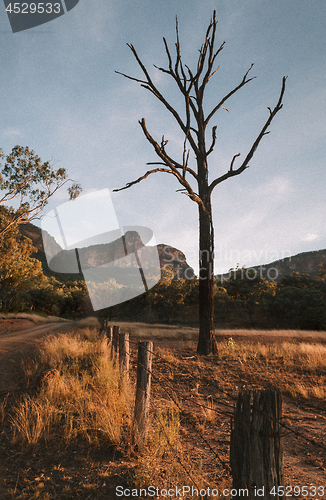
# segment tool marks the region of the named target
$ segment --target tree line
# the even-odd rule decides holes
[[[36,258],[32,241],[21,233],[20,226],[38,217],[51,196],[69,181],[67,171],[62,168],[56,170],[47,162],[43,163],[39,157],[27,147],[16,146],[6,158],[0,150],[0,157],[6,161],[0,172],[0,190],[2,195],[0,202],[0,310],[11,312],[35,312],[72,318],[93,314],[85,282],[78,276],[71,275],[70,281],[62,281],[59,275],[52,276],[45,271],[44,263]],[[230,271],[228,280],[215,278],[213,284],[213,296],[216,326],[316,329],[326,329],[326,267],[321,265],[317,277],[295,272],[277,282],[252,269],[238,268]],[[109,317],[118,319],[200,325],[199,305],[201,280],[195,277],[191,279],[177,279],[172,268],[166,266],[162,271],[162,277],[155,287],[139,297],[99,312]],[[82,189],[77,183],[68,188],[69,198],[74,199]],[[112,280],[100,286],[113,288],[118,285]],[[7,205],[16,201],[15,208]]]
[[[213,292],[214,296],[215,322],[215,328],[222,328],[230,327],[239,328],[262,328],[322,330],[326,329],[326,268],[321,265],[319,275],[314,278],[307,274],[295,272],[279,281],[269,280],[261,274],[250,274],[251,269],[238,268],[230,270],[228,281],[215,279]],[[126,303],[115,307],[109,313],[117,318],[144,321],[157,321],[165,323],[173,323],[194,325],[198,324],[199,281],[197,277],[189,280],[172,279],[170,271],[167,275],[162,274],[162,278],[159,283],[144,296],[140,296]]]

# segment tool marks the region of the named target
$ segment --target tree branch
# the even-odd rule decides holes
[[[212,142],[210,147],[206,154],[207,157],[213,150],[215,146],[216,142],[216,132],[217,126],[215,125],[212,129]]]
[[[231,91],[224,97],[222,99],[213,109],[209,114],[206,119],[205,122],[205,127],[206,127],[208,123],[218,109],[222,108],[224,103],[235,93],[246,84],[250,82],[252,80],[256,78],[257,77],[254,77],[247,79],[247,77],[249,73],[254,65],[253,63],[244,76],[240,84]]]
[[[216,72],[218,68],[213,71],[213,67],[215,62],[215,60],[218,55],[224,47],[225,41],[221,44],[218,50],[214,54],[214,49],[216,32],[217,24],[216,16],[216,12],[214,9],[213,18],[210,23],[209,30],[206,36],[206,42],[209,48],[209,52],[207,70],[204,76],[201,87],[201,91],[203,92],[209,80]],[[210,39],[209,34],[210,30],[212,30],[212,34]]]
[[[132,77],[123,73],[116,71],[115,72],[129,79],[137,82],[141,84],[141,86],[153,93],[158,100],[163,103],[167,110],[172,114],[179,125],[183,133],[186,135],[188,134],[188,139],[191,146],[195,154],[199,152],[196,144],[190,132],[190,125],[188,117],[190,113],[187,113],[187,123],[185,124],[178,113],[170,104],[159,91],[151,79],[149,74],[144,65],[140,59],[136,50],[132,44],[126,44],[131,50],[145,76],[147,81]],[[165,44],[169,61],[170,71],[164,71],[171,74],[176,81],[180,89],[185,96],[188,91],[189,93],[192,86],[186,91],[184,86],[183,86],[179,75],[174,72],[172,66],[172,61],[166,41]],[[175,66],[178,67],[178,61]],[[162,71],[163,71],[163,68],[158,68]],[[192,102],[188,103],[192,106]]]
[[[282,102],[285,90],[285,86],[287,77],[283,77],[281,90],[279,98],[277,103],[273,110],[269,108],[269,116],[265,124],[256,139],[243,162],[240,167],[233,171],[233,166],[236,158],[240,156],[240,154],[235,155],[232,160],[229,171],[225,174],[216,179],[210,184],[209,189],[210,194],[217,185],[227,179],[234,176],[241,174],[248,166],[249,161],[251,160],[260,142],[264,135],[268,134],[267,130],[276,114],[281,110],[283,106]]]
[[[147,172],[142,176],[136,180],[126,184],[123,188],[119,188],[114,190],[115,192],[123,190],[128,188],[139,182],[147,177],[151,174],[157,172],[164,172],[172,174],[177,178],[180,184],[184,187],[187,192],[182,194],[187,194],[190,198],[201,206],[206,212],[206,208],[203,202],[193,190],[191,186],[181,174],[179,173],[177,168],[174,164],[175,162],[170,160],[168,156],[164,150],[164,144],[165,142],[163,137],[161,145],[151,136],[146,127],[145,119],[141,119],[143,120],[139,121],[146,138],[152,145],[156,153],[162,160],[164,165],[168,166],[170,168],[159,168],[151,170]],[[183,165],[178,164],[180,168],[184,171]],[[188,166],[185,170],[189,171]],[[195,172],[192,173],[196,176]]]
[[[164,156],[164,157],[169,163],[163,160],[163,162],[148,162],[145,164],[149,165],[153,165],[157,164],[168,166],[171,164],[177,169],[184,171],[184,164],[181,164],[176,161],[168,155],[164,148],[164,147],[168,141],[163,141],[163,144],[161,141],[161,151],[163,152]],[[186,165],[186,172],[189,172],[197,181],[198,177],[198,176],[195,171]],[[189,156],[189,150],[188,152],[188,158]],[[162,147],[162,143],[163,145],[163,150]]]
[[[121,191],[127,189],[136,184],[140,182],[149,176],[150,174],[158,172],[164,172],[174,174],[174,173],[171,169],[157,168],[146,172],[145,174],[134,181],[127,183],[124,187],[115,189],[112,191],[115,192]]]

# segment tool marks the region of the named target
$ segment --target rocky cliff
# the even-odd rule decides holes
[[[20,232],[32,240],[37,251],[33,256],[42,262],[44,273],[49,276],[53,276],[60,281],[75,280],[82,279],[82,275],[79,271],[76,256],[75,250],[61,250],[59,246],[51,236],[47,235],[47,246],[52,249],[51,271],[49,268],[45,255],[42,236],[40,228],[29,223],[20,226]],[[145,247],[140,235],[135,231],[126,231],[124,238],[119,238],[109,243],[85,246],[78,250],[83,269],[94,267],[121,259],[127,255],[137,252],[141,258]],[[177,249],[169,245],[157,244],[160,265],[161,269],[172,268],[175,279],[176,278],[182,279],[194,277],[194,271],[187,263],[184,253]],[[142,261],[143,265],[146,265],[145,251]]]

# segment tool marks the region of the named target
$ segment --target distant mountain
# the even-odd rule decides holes
[[[20,225],[20,230],[23,235],[31,239],[37,251],[33,256],[42,262],[44,274],[48,276],[54,276],[57,280],[65,282],[79,280],[83,279],[82,274],[78,272],[75,250],[62,250],[52,236],[47,235],[47,245],[55,256],[51,262],[51,268],[57,271],[53,271],[49,269],[44,251],[42,233],[41,229],[31,223]],[[142,253],[142,249],[146,248],[139,235],[136,231],[127,231],[123,242],[120,238],[108,244],[107,243],[88,246],[79,251],[80,257],[83,261],[83,268],[94,267],[119,259],[135,251]],[[194,276],[194,270],[187,264],[185,255],[180,250],[168,245],[160,244],[157,245],[161,269],[167,266],[172,267],[176,278],[184,279],[185,277],[190,278]],[[62,269],[71,270],[69,273],[62,272]]]
[[[291,274],[293,272],[297,272],[301,274],[308,274],[312,277],[316,277],[320,272],[319,268],[321,264],[326,266],[326,249],[324,250],[304,252],[294,256],[275,261],[271,263],[260,266],[255,266],[249,267],[257,270],[258,273],[262,272],[266,274],[269,279],[279,281],[284,277]],[[227,279],[229,273],[224,273],[226,274],[215,276],[219,278]]]
[[[260,273],[262,269],[271,279],[279,280],[293,272],[304,273],[314,277],[319,273],[319,266],[322,264],[326,265],[326,248],[325,250],[311,251],[298,254],[294,256],[279,260],[260,266],[252,266]],[[181,279],[194,277],[194,271],[188,264],[185,256],[183,252],[171,246],[163,244],[157,245],[161,269],[167,266],[172,267],[176,277]],[[48,267],[44,251],[41,229],[29,223],[20,226],[21,233],[31,239],[37,251],[33,256],[40,260],[43,266],[44,273],[48,276],[53,276],[60,281],[67,281],[83,279],[81,274],[77,273],[66,274],[51,271]],[[99,266],[101,262],[110,261],[122,257],[121,252],[121,246],[113,242],[108,245],[94,245],[87,248],[86,257],[90,263],[96,252]],[[130,230],[126,235],[126,243],[129,248],[141,248],[143,245],[138,234]],[[228,273],[215,277],[227,279]],[[59,246],[51,236],[54,246]]]

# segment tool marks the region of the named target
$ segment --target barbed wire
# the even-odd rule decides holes
[[[178,408],[181,414],[185,415],[184,409],[180,407],[179,403],[168,393],[167,388],[162,385],[159,379],[159,377],[154,374],[152,370],[150,370],[142,364],[139,365],[146,371],[151,374],[154,380],[158,382],[162,390],[166,393],[169,398]],[[195,432],[205,443],[210,449],[223,466],[224,468],[229,469],[229,466],[219,456],[210,444],[198,430],[193,426]],[[153,350],[148,349],[143,346],[142,347],[144,350],[151,353],[151,354],[155,354]],[[167,384],[170,385],[170,380],[166,379]],[[173,387],[173,392],[176,394],[177,391]],[[178,395],[179,399],[184,399],[183,397]],[[200,403],[199,406],[203,406]]]
[[[170,400],[175,404],[182,415],[185,415],[185,411],[179,404],[176,400],[167,390],[167,388],[162,385],[160,379],[154,373],[141,363],[137,362],[137,367],[140,366],[151,375],[153,379],[157,382],[161,388],[167,395]],[[203,441],[210,450],[219,461],[226,470],[230,470],[229,466],[218,454],[211,445],[197,429],[193,424],[192,426],[195,432]],[[198,487],[185,466],[179,457],[178,454],[169,441],[168,437],[165,431],[164,426],[162,426],[164,432],[166,436],[168,444],[172,448],[175,453],[175,456],[192,481],[198,490]],[[143,345],[142,349],[159,358],[165,362],[164,358],[157,353],[155,353],[153,349],[149,349]],[[112,341],[112,347],[118,345],[118,341],[112,336],[111,343]],[[138,346],[138,341],[132,341],[128,343],[133,343]],[[165,376],[168,386],[170,386],[170,382]],[[182,396],[178,395],[179,399],[184,399]],[[173,393],[176,394],[175,388],[173,388]],[[160,417],[157,415],[158,419]]]
[[[175,450],[174,446],[171,444],[168,436],[164,426],[161,420],[160,419],[159,414],[155,414],[158,419],[161,425],[161,428],[163,432],[164,433],[168,444],[174,453],[174,454],[173,458],[177,458],[178,461],[194,485],[198,490],[200,489],[196,483],[192,476],[185,466],[180,458],[178,453],[177,450]]]
[[[277,419],[280,426],[286,429],[291,433],[320,448],[326,451],[326,446],[322,444],[317,442],[314,438],[307,437],[302,433],[290,427],[279,419]],[[190,401],[194,404],[205,409],[205,408],[218,413],[232,417],[233,413],[225,412],[216,408],[211,408],[197,402],[192,398],[188,398],[184,396],[177,396],[182,400]],[[231,399],[235,401],[237,400],[237,397],[218,387],[218,390],[226,395]],[[276,419],[272,417],[257,409],[254,409],[254,411],[262,415],[271,421],[276,421]],[[163,362],[168,363],[163,357],[153,351],[146,348],[144,349],[149,352],[154,356],[160,358]],[[234,405],[230,405],[224,402],[220,401],[218,403],[226,406],[234,411],[235,407]],[[226,466],[225,462],[217,455],[215,451],[211,448],[213,452],[225,467]],[[141,341],[133,340],[129,341],[129,343],[137,345]],[[282,419],[286,418],[290,420],[297,421],[289,416],[281,416]],[[208,445],[210,448],[210,445],[198,431],[197,433]],[[158,380],[158,378],[151,370],[150,373],[154,379]],[[172,397],[168,394],[169,398],[178,406],[177,402],[171,398]],[[112,343],[118,344],[112,335]],[[188,374],[193,378],[195,377],[187,369]],[[170,380],[166,378],[166,382],[170,385]],[[167,389],[161,386],[165,393]],[[172,391],[176,393],[175,386]],[[146,367],[143,366],[144,369],[148,371]],[[184,413],[184,412],[180,407],[179,409]],[[164,373],[160,375],[164,377]],[[194,427],[194,428],[196,432],[196,428]]]

